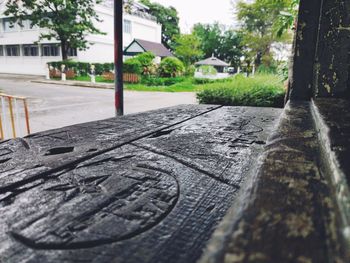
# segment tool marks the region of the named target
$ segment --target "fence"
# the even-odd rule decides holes
[[[136,83],[140,82],[140,76],[136,74],[128,73],[124,73],[123,76],[123,81],[129,83]]]
[[[27,99],[23,97],[13,96],[8,95],[0,93],[0,140],[11,138],[21,137],[30,134],[29,114],[27,102]]]

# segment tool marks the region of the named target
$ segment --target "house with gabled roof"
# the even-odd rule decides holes
[[[171,51],[166,48],[162,43],[158,43],[144,40],[140,39],[134,39],[134,40],[129,46],[125,48],[124,52],[124,56],[129,57],[131,57],[140,54],[140,53],[149,52],[153,53],[156,57],[155,61],[156,63],[160,63],[161,59],[165,58],[166,57],[171,57],[175,56],[171,53]]]

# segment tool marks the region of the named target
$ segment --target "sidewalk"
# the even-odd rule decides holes
[[[86,87],[90,88],[109,89],[114,89],[114,84],[104,83],[94,83],[81,81],[65,80],[67,81],[56,80],[36,79],[35,80],[31,80],[32,83],[51,84],[56,85],[73,86]]]

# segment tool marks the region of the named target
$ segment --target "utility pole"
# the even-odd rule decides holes
[[[115,59],[114,57],[115,67],[115,100],[116,116],[122,116],[124,113],[124,105],[123,82],[123,69],[122,71],[123,63],[123,0],[114,0],[114,51]]]

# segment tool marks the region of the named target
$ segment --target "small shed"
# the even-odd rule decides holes
[[[197,68],[197,69],[195,73],[195,78],[219,79],[228,78],[229,76],[228,70],[229,64],[217,58],[213,55],[212,56],[212,57],[205,59],[194,64]],[[199,66],[211,66],[215,68],[217,72],[214,73],[210,72],[206,72]]]
[[[156,63],[160,63],[161,59],[167,57],[171,57],[175,56],[171,53],[171,51],[166,48],[162,43],[158,43],[139,39],[135,39],[125,48],[124,53],[125,56],[133,56],[146,52],[152,52],[156,57]]]
[[[213,66],[218,72],[219,73],[226,73],[229,66],[229,64],[217,58],[213,55],[212,56],[212,57],[205,59],[194,64],[197,66]]]

